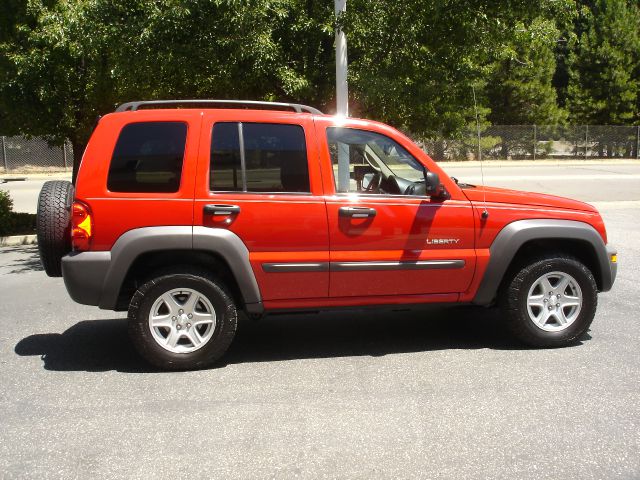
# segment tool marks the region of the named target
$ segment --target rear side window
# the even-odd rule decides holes
[[[180,122],[140,122],[126,125],[122,130],[116,144],[110,165],[107,183],[108,190],[115,192],[168,193],[178,192],[180,184],[187,130],[187,124]]]
[[[211,149],[211,160],[210,189],[214,191],[243,191],[239,131],[239,123],[218,123],[213,127]]]
[[[212,133],[211,154],[210,190],[215,191],[276,192],[294,192],[309,193],[310,189],[305,136],[303,128],[298,125],[255,123],[225,123],[215,123]]]

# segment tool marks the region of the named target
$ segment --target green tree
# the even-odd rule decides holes
[[[22,2],[24,15],[15,16],[0,44],[0,121],[0,130],[4,134],[42,135],[54,144],[61,144],[67,139],[72,142],[74,153],[74,166],[77,168],[87,140],[97,116],[112,109],[117,98],[126,90],[119,81],[117,65],[122,63],[122,43],[129,40],[122,17],[127,13],[123,9],[111,8],[104,2]]]
[[[332,10],[301,0],[255,0],[244,2],[229,0],[160,0],[152,2],[141,0],[95,0],[90,2],[75,0],[47,2],[10,0],[24,7],[4,22],[5,33],[0,38],[0,129],[3,134],[40,135],[59,145],[67,139],[73,144],[75,173],[97,116],[111,112],[118,103],[134,99],[191,98],[236,98],[278,100],[296,99],[317,102],[326,97],[333,78],[324,74],[324,62],[331,62],[332,30]]]
[[[544,43],[556,30],[552,22],[540,21],[529,27],[536,19],[564,18],[572,14],[574,4],[571,0],[532,2],[523,1],[499,2],[476,0],[471,2],[453,0],[437,2],[380,0],[376,2],[350,0],[345,20],[349,44],[350,74],[356,109],[370,116],[388,121],[424,138],[455,135],[461,133],[474,120],[473,85],[477,90],[482,114],[487,115],[488,101],[484,89],[497,61],[515,60],[519,53],[513,46],[531,42]],[[525,61],[539,61],[531,51]],[[546,102],[544,108],[550,112],[550,106]],[[543,40],[536,40],[541,34]]]
[[[566,120],[566,113],[558,107],[556,92],[552,82],[556,68],[555,47],[560,34],[553,21],[537,17],[527,29],[522,25],[517,26],[511,46],[503,52],[504,58],[498,61],[487,85],[487,97],[491,112],[488,118],[493,124],[514,125],[536,124],[541,125],[555,125]]]
[[[333,3],[308,0],[117,0],[7,0],[0,8],[0,131],[4,134],[42,135],[59,144],[68,138],[73,143],[76,167],[97,116],[112,111],[116,104],[133,99],[192,98],[234,98],[301,101],[332,110],[334,85],[333,28]],[[560,23],[573,16],[574,0],[558,0],[494,2],[487,0],[446,0],[427,2],[420,0],[349,0],[347,13],[339,22],[348,32],[352,113],[390,122],[423,138],[457,135],[474,120],[473,85],[477,93],[481,116],[502,123],[554,122],[563,120],[548,80],[554,69],[551,51]]]
[[[628,125],[640,120],[638,100],[640,93],[640,32],[640,14],[637,2],[629,2],[625,0],[592,0],[582,6],[576,28],[578,39],[569,56],[569,79],[567,104],[572,122],[579,124]]]

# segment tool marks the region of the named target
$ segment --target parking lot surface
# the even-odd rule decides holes
[[[78,305],[69,299],[61,279],[48,279],[40,269],[36,247],[0,248],[0,303],[2,307],[0,352],[0,478],[18,478],[410,478],[631,479],[640,477],[640,244],[640,206],[637,201],[598,202],[608,228],[610,241],[619,248],[619,273],[613,291],[599,296],[598,314],[588,335],[572,348],[540,350],[521,347],[503,332],[497,311],[464,307],[431,307],[409,312],[354,311],[316,315],[271,317],[257,323],[244,320],[223,365],[206,371],[171,373],[154,371],[139,359],[128,340],[124,315]]]

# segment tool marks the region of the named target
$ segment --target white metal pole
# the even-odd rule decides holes
[[[337,29],[335,42],[336,52],[336,110],[337,114],[346,117],[348,116],[348,109],[347,56],[347,42],[345,32],[341,29]],[[349,159],[349,148],[346,143],[338,142],[338,192],[348,192],[350,182]],[[335,11],[336,21],[342,13],[346,11],[346,0],[335,0]]]
[[[348,116],[348,95],[347,72],[347,66],[348,62],[347,55],[347,42],[345,33],[341,29],[337,29],[335,42],[336,50],[336,92],[337,114],[340,115]],[[342,13],[346,11],[346,0],[335,0],[335,14],[337,20]]]

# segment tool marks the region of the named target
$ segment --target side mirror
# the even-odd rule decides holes
[[[445,200],[451,197],[444,187],[440,184],[439,176],[435,173],[426,170],[426,167],[424,171],[425,183],[425,194],[432,197]]]
[[[426,194],[432,196],[437,195],[440,189],[440,185],[439,176],[435,173],[425,170],[425,186]]]

